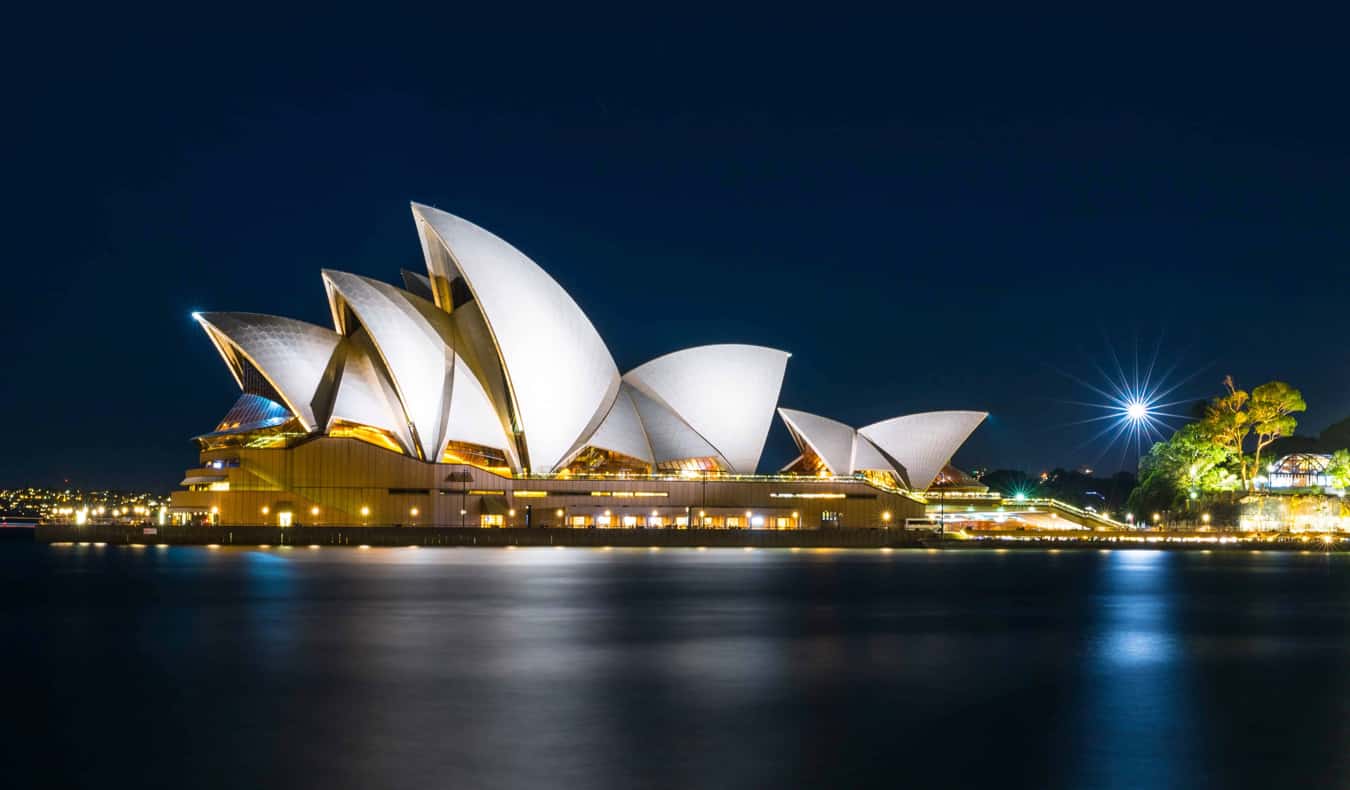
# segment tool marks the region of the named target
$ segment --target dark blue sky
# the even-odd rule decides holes
[[[1093,413],[1061,402],[1093,397],[1056,369],[1089,379],[1109,343],[1124,352],[1162,336],[1163,361],[1207,367],[1182,393],[1208,395],[1229,371],[1247,386],[1279,376],[1304,389],[1311,431],[1350,414],[1347,288],[1350,128],[1341,19],[1078,17],[906,17],[731,15],[684,6],[666,16],[634,11],[540,17],[516,7],[495,18],[471,17],[448,5],[402,16],[346,17],[327,11],[194,16],[21,19],[3,64],[11,77],[4,316],[6,446],[0,457],[0,482],[171,487],[196,455],[188,437],[209,429],[237,395],[228,371],[188,316],[191,309],[272,312],[327,323],[322,266],[395,280],[399,268],[422,266],[408,201],[423,201],[469,218],[510,240],[556,277],[588,312],[623,370],[681,346],[750,341],[792,351],[781,403],[859,424],[919,409],[980,408],[994,413],[957,458],[966,466],[1113,466],[1089,427],[1065,425]],[[776,424],[762,468],[791,460],[791,444]]]

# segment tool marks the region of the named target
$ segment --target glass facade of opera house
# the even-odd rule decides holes
[[[570,295],[531,260],[494,234],[458,217],[416,203],[411,208],[427,265],[426,273],[403,271],[399,285],[336,271],[321,272],[332,317],[332,328],[275,316],[218,312],[193,314],[242,390],[237,402],[211,431],[197,437],[201,464],[186,473],[168,512],[176,524],[281,525],[779,529],[898,526],[925,515],[924,493],[987,414],[974,411],[946,411],[907,415],[857,428],[807,412],[777,407],[789,353],[761,346],[726,344],[680,349],[620,374],[603,340]],[[776,474],[756,474],[774,416],[781,417],[801,452]]]

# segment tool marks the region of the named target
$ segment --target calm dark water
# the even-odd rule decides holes
[[[1350,557],[1294,554],[1187,554],[1140,551],[926,552],[505,550],[105,548],[0,544],[0,648],[3,652],[3,770],[7,786],[126,784],[183,787],[739,787],[828,786],[1144,788],[1343,786],[1350,782]]]

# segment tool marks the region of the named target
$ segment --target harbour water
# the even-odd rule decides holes
[[[1349,784],[1350,556],[1275,552],[813,550],[274,548],[64,546],[0,543],[0,665],[4,668],[3,764],[8,786],[137,784],[164,787],[958,787],[1105,788],[1340,786]]]

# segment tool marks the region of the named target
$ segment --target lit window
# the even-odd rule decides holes
[[[813,499],[841,499],[846,498],[846,494],[842,493],[818,493],[796,492],[772,492],[769,497],[776,498],[790,498]]]
[[[405,453],[395,437],[386,430],[340,420],[335,420],[328,432],[330,437],[337,438],[350,438],[401,454]]]
[[[480,517],[480,527],[502,527],[504,524],[504,517],[501,515],[493,515],[485,514]]]

